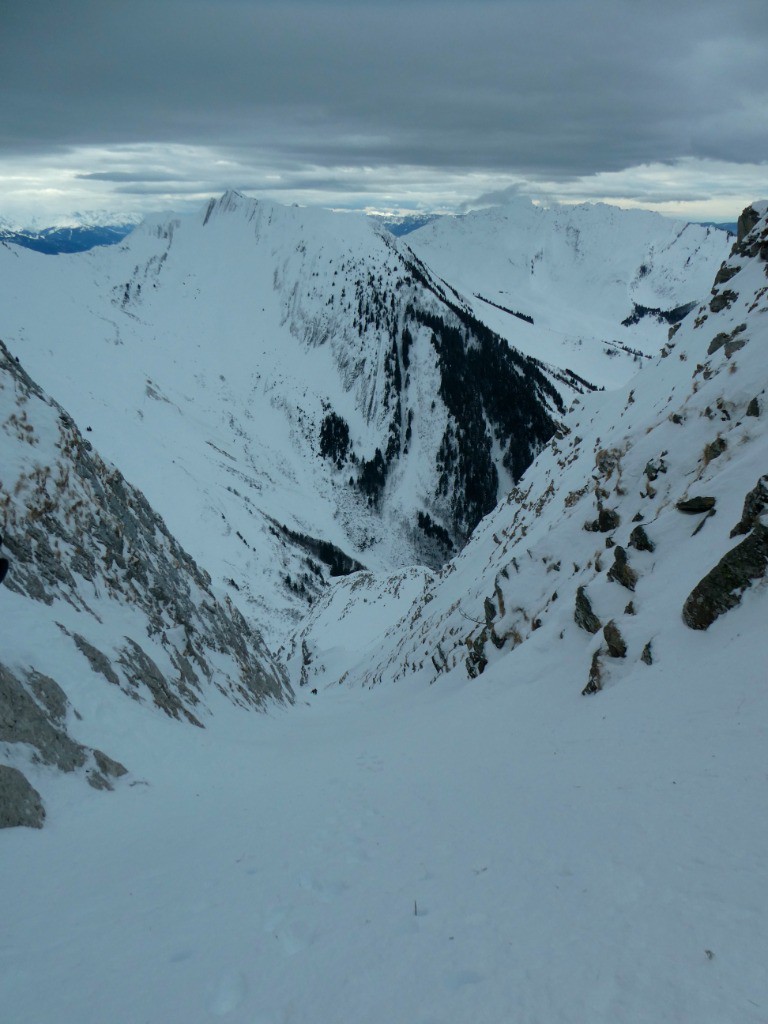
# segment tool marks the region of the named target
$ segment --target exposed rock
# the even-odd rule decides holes
[[[487,664],[487,658],[485,655],[485,647],[488,637],[487,629],[484,629],[476,639],[467,639],[466,644],[468,648],[468,655],[466,661],[467,672],[470,678],[475,678],[482,674]]]
[[[753,580],[763,578],[768,568],[768,527],[757,521],[748,536],[725,555],[718,563],[694,588],[683,605],[683,619],[691,629],[706,629],[720,616],[740,603],[744,592],[751,584]]]
[[[624,609],[624,614],[629,615],[635,615],[636,611],[633,600],[630,600],[627,604]]]
[[[693,497],[681,500],[676,503],[676,507],[678,511],[688,514],[698,514],[711,511],[715,507],[716,501],[716,497],[706,496],[693,496]]]
[[[721,437],[717,437],[711,442],[706,445],[703,452],[703,460],[705,465],[717,458],[727,450],[727,442],[725,438]]]
[[[740,266],[731,266],[723,262],[715,277],[714,282],[715,286],[726,283],[742,270]]]
[[[40,795],[19,770],[7,765],[0,765],[0,828],[21,827],[41,828],[45,818],[45,810]]]
[[[608,649],[609,654],[613,657],[618,658],[625,658],[627,653],[627,646],[619,629],[614,620],[610,620],[603,629],[603,633]]]
[[[576,594],[574,616],[574,620],[578,626],[591,634],[596,634],[601,627],[601,622],[594,612],[590,601],[586,593],[584,586],[579,586]]]
[[[745,347],[749,339],[743,338],[736,339],[727,341],[724,346],[724,354],[729,360],[736,352]]]
[[[89,662],[93,671],[102,674],[110,683],[119,686],[121,681],[113,668],[109,658],[78,634],[74,634],[73,639],[77,647],[84,655]]]
[[[94,760],[100,772],[107,776],[118,778],[126,774],[128,770],[119,762],[111,758],[98,749],[94,749],[93,754]]]
[[[587,684],[582,691],[582,695],[591,695],[598,692],[602,689],[602,664],[601,659],[602,649],[599,649],[593,653]]]
[[[729,349],[731,354],[746,343],[744,339],[736,340],[738,336],[744,333],[747,329],[746,324],[742,323],[730,332],[720,332],[713,338],[708,347],[707,354],[712,355],[725,345],[726,347],[726,356],[730,358]]]
[[[118,660],[125,670],[129,682],[136,686],[142,684],[150,690],[155,704],[170,716],[178,719],[183,716],[191,723],[202,727],[202,723],[187,708],[177,693],[173,690],[157,665],[136,641],[126,636],[126,645],[122,650]]]
[[[628,546],[632,547],[639,551],[653,552],[655,549],[655,544],[651,541],[642,525],[638,525],[632,531],[629,539]]]
[[[620,467],[623,451],[617,447],[612,449],[602,449],[597,452],[595,460],[596,467],[600,473],[608,479],[612,476],[614,470]]]
[[[759,417],[760,413],[760,404],[757,395],[750,400],[746,410],[746,415],[755,418]]]
[[[641,659],[645,664],[649,665],[653,664],[652,646],[652,642],[650,641],[646,643],[641,654]]]
[[[768,507],[768,473],[759,479],[755,487],[747,493],[744,503],[741,520],[730,532],[730,537],[746,534],[753,528],[759,518]]]
[[[752,206],[748,206],[743,210],[738,219],[737,224],[737,245],[742,242],[749,233],[760,220],[760,215]]]
[[[644,469],[644,474],[649,481],[651,482],[655,481],[660,473],[667,473],[667,467],[662,455],[658,461],[653,460],[649,460]]]
[[[609,509],[601,507],[599,511],[596,519],[584,525],[584,529],[588,531],[605,533],[617,528],[620,524],[620,517],[618,513],[615,509]]]
[[[614,563],[608,571],[607,576],[609,580],[617,582],[631,591],[634,591],[638,578],[637,572],[629,565],[625,549],[621,546],[617,546],[614,555]]]
[[[67,711],[70,705],[65,693],[56,681],[50,677],[32,669],[27,672],[27,681],[34,696],[44,707],[49,717],[58,725],[63,724]]]
[[[5,666],[0,663],[0,740],[12,743],[27,743],[36,749],[38,758],[44,763],[55,766],[66,773],[85,766],[88,752],[84,747],[73,740],[61,729],[52,724],[45,713],[30,695],[17,677]]]
[[[716,313],[728,308],[738,297],[739,294],[729,289],[727,289],[722,292],[715,295],[711,300],[709,306],[711,312]]]

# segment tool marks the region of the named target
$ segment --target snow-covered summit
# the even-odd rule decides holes
[[[649,356],[656,356],[670,324],[676,322],[708,291],[713,275],[731,245],[726,231],[675,221],[647,211],[628,211],[604,204],[536,205],[519,196],[507,203],[456,217],[443,217],[407,236],[409,245],[432,269],[472,299],[475,313],[524,351],[559,366],[568,368],[597,384],[610,386],[625,382]]]

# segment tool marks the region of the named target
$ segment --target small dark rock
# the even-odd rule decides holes
[[[598,692],[602,689],[602,671],[601,656],[602,650],[598,649],[593,655],[591,663],[587,685],[582,691],[582,695],[591,695]]]
[[[584,529],[591,532],[598,532],[605,533],[617,528],[620,524],[620,516],[616,510],[600,507],[597,518],[589,523],[585,524]]]
[[[641,655],[641,659],[645,664],[649,665],[653,664],[652,646],[652,642],[650,640],[644,647]]]
[[[727,442],[725,438],[718,437],[706,445],[703,452],[703,458],[705,465],[717,458],[727,450]]]
[[[597,633],[602,624],[594,612],[590,601],[586,594],[584,586],[579,586],[576,594],[574,616],[574,620],[578,626],[591,634]]]
[[[747,407],[746,412],[747,416],[758,418],[760,414],[760,407],[758,398],[755,395],[750,401]]]
[[[618,658],[626,658],[627,646],[619,629],[614,620],[610,620],[603,629],[603,633],[608,649],[609,654],[613,657]]]
[[[608,571],[607,576],[609,580],[617,582],[631,591],[634,591],[638,578],[637,572],[629,565],[625,549],[618,545],[615,550],[614,559],[614,563]]]
[[[677,510],[687,514],[698,514],[712,510],[716,503],[716,498],[709,496],[695,496],[687,499],[683,499],[676,504]]]
[[[0,828],[21,827],[41,828],[45,818],[45,810],[40,795],[19,770],[6,765],[0,765]]]
[[[639,551],[653,552],[655,549],[655,545],[648,536],[643,526],[639,525],[632,530],[629,540],[628,546],[632,547]]]
[[[624,608],[624,614],[629,615],[635,615],[636,613],[634,603],[631,599]]]

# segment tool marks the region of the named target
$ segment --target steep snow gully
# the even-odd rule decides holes
[[[714,285],[694,306],[633,378],[615,390],[577,393],[538,361],[538,395],[559,394],[540,405],[555,430],[452,559],[417,568],[389,559],[383,539],[406,495],[426,494],[394,471],[380,502],[361,502],[375,558],[368,561],[347,497],[346,432],[331,418],[319,450],[328,394],[359,456],[375,451],[374,420],[388,437],[390,414],[366,419],[351,363],[301,310],[315,285],[302,279],[309,250],[326,253],[331,230],[367,250],[378,233],[324,219],[303,253],[280,241],[299,212],[246,204],[230,194],[194,226],[145,226],[119,253],[145,283],[166,251],[153,299],[129,297],[124,315],[97,298],[115,267],[85,253],[53,272],[36,254],[9,255],[0,384],[3,534],[12,565],[0,593],[5,628],[0,665],[0,825],[0,841],[3,932],[0,941],[0,1008],[12,1024],[230,1021],[245,1024],[518,1024],[764,1024],[768,1017],[768,689],[768,358],[768,202],[745,210],[736,242],[711,268]],[[255,289],[282,355],[271,357],[266,401],[248,404],[234,385],[248,346],[231,351],[224,371],[200,355],[177,388],[170,372],[198,336],[188,310],[167,349],[175,289],[206,290],[205,274],[168,248],[169,234],[194,250],[209,227],[231,238],[256,220],[269,291]],[[214,516],[246,515],[245,465],[253,482],[266,472],[278,496],[250,500],[265,524],[304,536],[303,558],[325,541],[365,566],[315,588],[307,615],[282,615],[273,574],[250,586],[271,589],[261,606],[224,582],[230,542],[202,540]],[[438,314],[468,353],[483,343],[479,308],[447,274],[455,260],[442,223],[413,231],[377,268],[411,259],[410,325],[420,322],[424,348],[412,347],[411,388],[430,351]],[[304,449],[298,422],[284,419],[296,386],[288,371],[300,351],[316,376],[315,445]],[[61,332],[77,371],[67,372],[47,314],[31,309],[35,281],[62,301],[68,283],[90,306],[60,312]],[[432,540],[459,544],[461,521],[431,505]],[[229,426],[210,384],[220,371],[247,427]],[[128,426],[145,442],[162,429],[159,456],[133,453],[125,480]],[[302,530],[313,485],[327,496],[318,531]],[[253,423],[283,433],[265,460],[254,443]],[[120,342],[100,350],[96,323],[108,310]],[[272,654],[257,630],[260,606],[283,646]],[[488,218],[489,251],[509,226],[509,212]],[[107,370],[112,353],[126,376],[125,403]],[[504,466],[499,426],[488,428],[496,466]],[[475,245],[482,221],[456,230]],[[135,387],[155,392],[137,414]],[[243,306],[220,336],[235,338]],[[441,270],[428,263],[429,246],[443,252]],[[226,294],[231,302],[248,282],[244,274]],[[584,233],[579,246],[584,260],[595,251]],[[111,387],[115,428],[103,411]],[[95,376],[77,380],[91,358]]]

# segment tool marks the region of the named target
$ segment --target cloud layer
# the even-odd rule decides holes
[[[381,204],[415,190],[423,204],[440,175],[449,185],[441,191],[461,203],[474,176],[482,192],[514,183],[544,183],[566,193],[576,183],[649,165],[721,167],[768,163],[768,78],[764,72],[768,38],[768,5],[763,0],[699,1],[694,5],[648,0],[515,0],[467,2],[332,0],[126,0],[119,4],[78,0],[27,0],[6,6],[0,20],[0,83],[4,100],[0,114],[0,178],[20,169],[29,195],[49,187],[73,197],[112,195],[118,204],[130,196],[190,196],[231,186],[337,199],[346,194]],[[640,174],[633,195],[619,198],[644,201]],[[201,157],[197,172],[180,154]],[[688,199],[682,175],[680,202]]]

